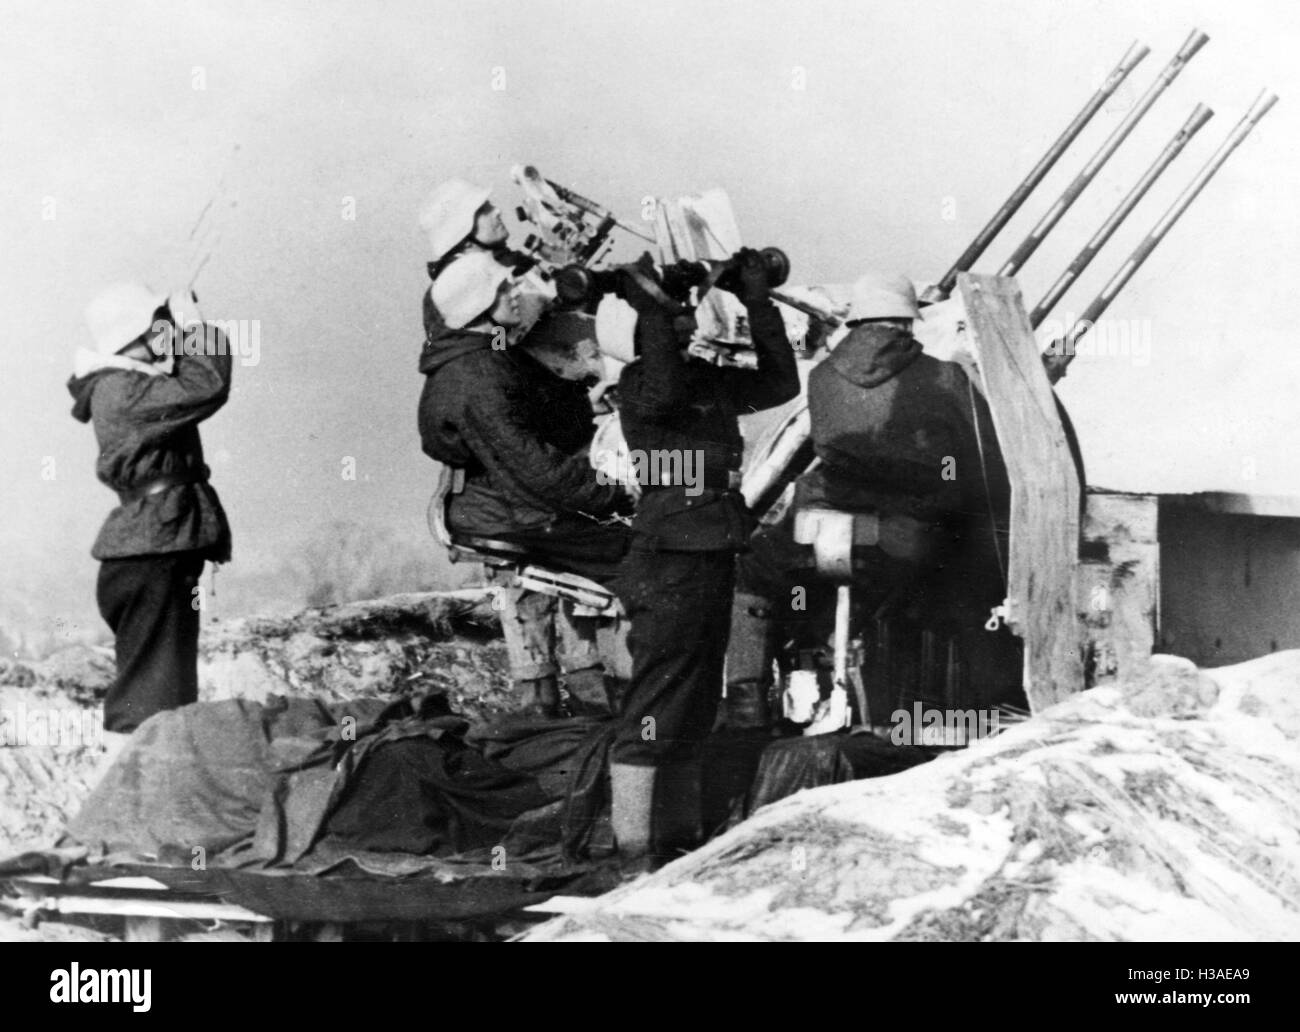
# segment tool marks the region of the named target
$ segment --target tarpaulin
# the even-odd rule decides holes
[[[764,749],[747,793],[735,800],[729,824],[734,825],[764,806],[806,789],[895,773],[931,759],[935,754],[934,750],[910,746],[900,746],[871,734],[836,733],[816,736],[778,739]]]
[[[410,873],[421,866],[415,857],[483,859],[475,854],[502,843],[514,860],[549,852],[557,858],[562,835],[580,852],[606,801],[603,774],[609,732],[595,721],[509,722],[467,738],[468,722],[447,712],[441,696],[398,701],[358,700],[329,707],[315,700],[274,698],[265,705],[239,700],[201,703],[156,715],[142,726],[71,823],[63,845],[82,843],[95,855],[183,864],[202,854],[206,863],[242,867],[295,865],[304,872],[332,868],[352,856],[363,869]],[[383,862],[384,854],[406,857]]]
[[[435,696],[398,701],[359,700],[335,706],[304,698],[202,703],[159,714],[143,724],[74,820],[57,848],[0,862],[0,879],[41,873],[58,878],[67,891],[96,891],[93,882],[128,873],[148,874],[174,893],[227,899],[269,916],[308,921],[430,920],[498,914],[561,892],[577,894],[607,890],[619,877],[599,862],[612,852],[606,771],[615,722],[587,718],[559,721],[513,719],[472,730]],[[760,806],[806,787],[892,772],[928,758],[930,751],[896,746],[871,736],[843,734],[772,741],[759,732],[711,736],[703,751],[708,827],[741,819]]]

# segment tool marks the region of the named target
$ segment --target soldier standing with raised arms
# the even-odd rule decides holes
[[[795,359],[778,312],[770,298],[767,271],[759,253],[746,249],[738,254],[737,269],[723,281],[745,304],[758,359],[756,371],[715,366],[688,355],[689,320],[663,306],[664,295],[646,261],[626,274],[623,295],[638,312],[635,340],[637,359],[624,370],[619,384],[621,421],[628,447],[635,452],[696,452],[696,470],[703,468],[702,491],[682,484],[646,484],[633,524],[633,542],[616,586],[631,619],[632,682],[612,752],[611,779],[614,832],[624,861],[670,855],[675,849],[694,846],[699,824],[699,790],[695,746],[711,731],[720,696],[731,609],[736,554],[744,548],[754,524],[738,490],[743,446],[737,419],[740,414],[777,406],[800,391]],[[676,468],[687,468],[680,454]]]

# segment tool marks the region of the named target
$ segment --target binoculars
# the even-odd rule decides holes
[[[698,288],[701,296],[716,285],[728,290],[738,287],[740,263],[738,254],[724,260],[681,260],[658,270],[660,283],[665,294],[674,301],[685,305],[692,289]],[[596,302],[606,294],[618,293],[626,275],[645,275],[644,268],[634,264],[596,270],[575,264],[561,268],[555,275],[556,292],[561,301],[571,304]],[[775,288],[785,283],[790,273],[789,259],[783,251],[773,246],[759,250],[769,287]]]

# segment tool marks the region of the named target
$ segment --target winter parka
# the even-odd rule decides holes
[[[227,401],[231,382],[232,359],[229,347],[216,347],[217,354],[177,354],[172,375],[151,375],[147,372],[115,367],[102,368],[84,376],[71,378],[67,386],[74,399],[73,416],[80,421],[92,423],[100,449],[96,470],[99,480],[119,494],[120,504],[110,512],[93,545],[92,555],[100,560],[194,551],[215,562],[228,562],[231,552],[230,527],[216,492],[208,482],[198,424],[218,411]],[[211,331],[204,338],[224,343],[224,336]],[[162,486],[152,493],[146,489],[161,482]]]
[[[418,367],[426,378],[419,405],[418,423],[424,452],[435,460],[466,470],[465,490],[450,501],[448,527],[454,532],[489,535],[542,528],[563,514],[580,514],[604,518],[626,502],[626,495],[615,483],[600,484],[586,454],[595,430],[590,400],[583,385],[556,376],[521,348],[494,348],[492,333],[447,329],[426,307],[427,337]]]

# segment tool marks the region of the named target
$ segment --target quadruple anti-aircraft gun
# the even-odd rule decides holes
[[[1034,306],[1026,311],[1015,277],[1163,94],[1209,40],[1195,29],[996,272],[978,275],[973,268],[1101,109],[1149,54],[1149,48],[1136,42],[960,255],[921,298],[925,320],[943,326],[956,350],[965,354],[989,405],[1013,489],[1005,600],[989,617],[988,630],[1004,624],[1024,641],[1023,685],[1031,710],[1039,710],[1084,687],[1075,593],[1081,487],[1077,445],[1052,387],[1065,375],[1084,338],[1229,157],[1277,101],[1277,95],[1263,90],[1074,322],[1041,351],[1034,334],[1156,183],[1214,115],[1200,102]],[[713,289],[741,240],[726,205],[657,202],[653,237],[615,217],[609,210],[521,165],[512,173],[525,198],[518,215],[535,230],[524,245],[537,266],[530,272],[538,290],[562,304],[583,304],[598,292],[616,228],[657,243],[664,278],[686,276],[700,315],[702,354],[720,362],[746,363],[744,329],[730,297]],[[807,731],[818,733],[850,725],[871,726],[873,716],[863,675],[863,638],[851,621],[853,549],[875,543],[873,520],[860,514],[823,511],[794,514],[795,539],[813,546],[820,574],[838,583],[830,684]],[[754,445],[741,491],[759,517],[778,507],[794,480],[814,462],[806,406],[797,404]],[[523,556],[491,556],[488,561],[511,568],[522,583],[580,600],[605,615],[616,612],[615,600],[595,584],[528,566]],[[843,311],[818,292],[776,288],[773,297],[826,334],[837,331]],[[920,680],[938,681],[940,695],[960,702],[960,664],[950,641],[946,656],[935,659],[933,637],[921,637]],[[780,288],[790,268],[782,253],[770,248],[770,282]],[[874,655],[889,651],[889,643],[876,641]]]

